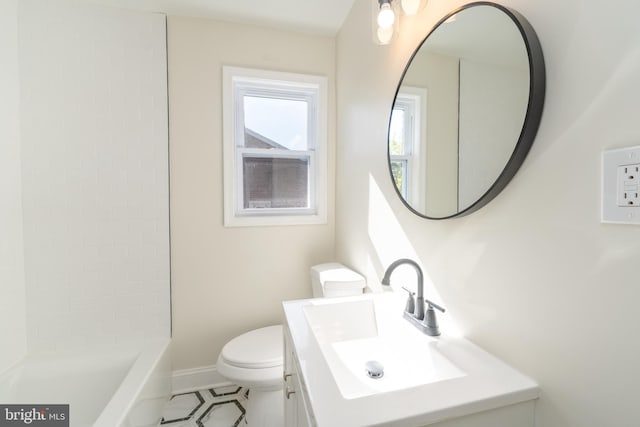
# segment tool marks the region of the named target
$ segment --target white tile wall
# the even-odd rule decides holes
[[[0,355],[0,372],[17,362],[26,352],[26,314],[23,257],[22,212],[21,199],[19,119],[19,81],[17,23],[17,0],[1,0],[0,5],[0,225],[0,336],[2,340]]]
[[[25,262],[28,315],[27,325],[29,350],[71,343],[114,342],[136,340],[170,333],[169,282],[168,160],[165,19],[163,15],[133,12],[68,1],[22,0],[20,4],[20,56]]]

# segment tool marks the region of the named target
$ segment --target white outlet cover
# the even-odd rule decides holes
[[[640,206],[619,206],[618,199],[618,168],[621,166],[640,164],[640,146],[635,146],[619,149],[605,150],[602,155],[602,216],[601,220],[605,223],[636,224],[640,224]]]
[[[619,166],[617,172],[617,188],[616,190],[617,206],[640,206],[640,164]]]

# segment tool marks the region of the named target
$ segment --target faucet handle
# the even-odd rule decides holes
[[[407,312],[411,314],[413,314],[415,309],[415,301],[413,297],[415,293],[403,286],[402,289],[408,292],[408,297],[405,308],[405,312]]]
[[[439,328],[436,316],[434,309],[435,308],[442,312],[446,312],[444,308],[426,299],[425,300],[426,304],[427,302],[428,308],[424,317],[423,324],[425,333],[431,336],[439,336],[440,334]]]
[[[444,313],[446,311],[445,308],[442,307],[425,298],[424,300],[427,304],[429,309],[435,308]]]
[[[402,286],[402,289],[408,292],[411,296],[415,295],[415,292],[412,291],[406,287]]]

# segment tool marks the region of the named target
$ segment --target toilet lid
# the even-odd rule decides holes
[[[276,325],[250,331],[235,338],[228,342],[223,348],[221,354],[222,358],[228,363],[243,368],[250,368],[254,369],[275,367],[283,364],[283,334],[282,325]]]

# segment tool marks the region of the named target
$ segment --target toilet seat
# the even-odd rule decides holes
[[[283,386],[282,378],[284,361],[283,352],[283,334],[282,325],[276,325],[250,331],[233,339],[225,345],[219,355],[217,363],[217,371],[234,384],[252,389],[269,390],[281,390]]]
[[[252,369],[261,369],[283,366],[283,334],[282,325],[276,325],[250,331],[235,338],[230,341],[224,346],[220,355],[222,360],[226,363],[239,368]]]

